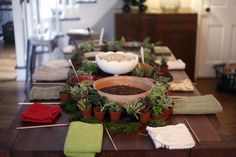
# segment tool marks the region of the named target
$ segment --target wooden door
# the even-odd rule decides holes
[[[236,0],[202,0],[202,6],[201,4],[202,9],[200,26],[199,41],[199,56],[198,77],[211,77],[216,76],[212,67],[213,65],[225,62],[236,62],[236,17],[235,19],[236,11]]]

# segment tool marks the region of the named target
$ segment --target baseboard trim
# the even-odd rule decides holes
[[[26,66],[15,66],[15,69],[26,69]]]

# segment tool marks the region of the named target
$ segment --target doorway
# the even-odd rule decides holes
[[[215,64],[230,62],[236,62],[236,17],[235,19],[236,11],[236,0],[202,0],[201,6],[201,19],[200,23],[199,42],[198,48],[199,52],[198,69],[198,77],[214,77],[215,73],[212,66]]]

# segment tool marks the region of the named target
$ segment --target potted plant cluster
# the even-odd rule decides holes
[[[93,88],[83,83],[80,83],[74,86],[75,87],[70,87],[70,92],[71,96],[77,103],[77,105],[80,110],[81,111],[84,118],[87,117],[91,116],[92,105],[91,104],[88,100],[87,98],[89,97],[89,93],[92,89]]]
[[[172,99],[169,99],[167,95],[168,91],[168,80],[164,78],[162,78],[158,81],[156,82],[149,96],[152,108],[153,116],[154,119],[159,119],[163,118],[164,119],[168,119],[170,115],[172,110],[173,104],[171,100]]]
[[[111,102],[107,104],[106,107],[108,108],[111,121],[119,121],[121,117],[121,115],[123,108],[115,102]]]
[[[75,75],[71,78],[70,83],[72,86],[80,82],[83,82],[84,81],[91,84],[91,81],[97,80],[98,76],[94,74],[96,73],[98,68],[96,63],[93,62],[89,60],[85,60],[82,62],[82,66],[76,71],[76,73],[78,77],[75,76]]]
[[[108,51],[112,51],[117,52],[115,51],[120,51],[124,45],[126,40],[125,40],[124,36],[123,38],[122,36],[120,40],[115,40],[108,42],[107,47],[108,45]]]

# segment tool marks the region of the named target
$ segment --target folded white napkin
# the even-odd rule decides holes
[[[174,125],[170,125],[162,127],[155,127],[157,128],[147,126],[146,129],[148,132],[148,133],[152,139],[156,148],[160,148],[177,149],[187,149],[191,148],[195,146],[195,142],[192,137],[189,131],[185,125],[181,123],[180,124]]]
[[[172,60],[167,61],[169,71],[170,70],[181,70],[185,69],[186,65],[181,59],[179,59],[175,61],[170,61]]]
[[[67,60],[63,59],[58,59],[54,60],[50,60],[44,63],[44,66],[52,68],[66,68],[70,67],[70,64]]]
[[[175,81],[174,79],[174,81],[169,83],[170,87],[169,85],[169,90],[172,91],[185,91],[190,92],[194,91],[194,86],[192,84],[191,80],[187,79],[183,80],[179,80]]]
[[[33,80],[38,81],[58,81],[67,80],[68,76],[68,73],[70,69],[68,68],[53,68],[45,67],[41,67],[37,69],[36,69],[35,73],[33,75]]]

